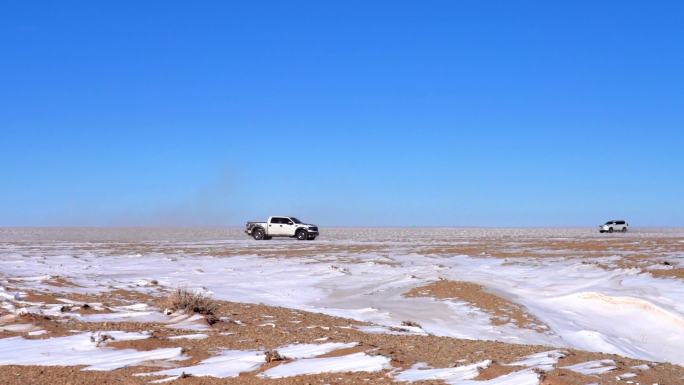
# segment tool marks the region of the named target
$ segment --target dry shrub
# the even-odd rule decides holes
[[[30,313],[25,310],[25,308],[21,308],[18,314],[18,317],[24,322],[37,322],[45,320],[52,320],[52,317],[48,315]]]
[[[99,347],[106,344],[108,342],[106,341],[111,341],[115,340],[111,335],[103,333],[99,333],[95,334],[92,334],[90,338],[91,342],[95,343],[97,347]]]
[[[404,326],[413,327],[423,328],[416,322],[412,321],[408,320],[410,321],[402,321],[402,325]]]
[[[174,310],[181,310],[187,312],[192,312],[207,315],[213,315],[216,311],[218,307],[217,303],[208,296],[202,293],[191,291],[185,288],[179,288],[172,292],[167,299],[167,307],[168,307]]]
[[[213,325],[219,322],[220,322],[220,318],[215,316],[214,314],[207,314],[205,318],[206,322],[210,325]]]
[[[547,375],[545,371],[543,369],[537,368],[533,368],[533,372],[537,374],[538,378],[539,381],[543,383]]]
[[[268,363],[276,361],[282,361],[286,359],[286,357],[282,356],[277,350],[273,349],[271,350],[267,350],[265,353],[265,361]]]

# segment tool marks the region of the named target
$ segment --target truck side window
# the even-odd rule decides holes
[[[289,225],[293,225],[294,223],[289,219],[285,219],[285,223]]]
[[[271,223],[274,224],[282,224],[283,222],[282,218],[274,217],[273,219],[272,217]]]

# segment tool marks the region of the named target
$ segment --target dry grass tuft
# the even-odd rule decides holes
[[[167,307],[175,311],[178,310],[197,313],[207,315],[213,315],[218,308],[218,304],[208,296],[202,293],[191,291],[185,288],[179,288],[172,292],[167,299]]]

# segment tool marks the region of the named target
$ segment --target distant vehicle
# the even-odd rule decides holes
[[[274,237],[294,237],[300,240],[313,240],[319,235],[318,226],[310,224],[305,224],[295,217],[287,216],[270,216],[266,222],[247,222],[245,229],[245,233],[251,236],[256,240],[268,240]]]
[[[604,232],[612,233],[617,231],[622,232],[627,232],[628,228],[628,223],[623,220],[611,220],[600,226],[599,225],[599,229],[600,233],[606,233]]]

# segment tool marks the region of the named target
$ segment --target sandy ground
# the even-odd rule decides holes
[[[337,356],[361,351],[390,357],[393,369],[405,369],[418,362],[423,362],[433,367],[446,367],[471,364],[488,358],[495,364],[481,371],[476,380],[487,380],[519,370],[521,366],[504,366],[530,354],[548,351],[549,347],[524,345],[417,335],[370,334],[352,328],[365,324],[352,320],[270,306],[219,301],[217,315],[226,316],[226,320],[214,324],[205,332],[209,337],[201,340],[183,339],[170,339],[175,336],[187,335],[188,331],[170,329],[159,323],[131,322],[82,322],[69,317],[51,317],[31,314],[17,317],[19,322],[32,324],[49,333],[32,337],[24,333],[4,333],[3,337],[21,336],[33,339],[45,339],[72,334],[76,331],[100,331],[115,330],[151,332],[152,338],[133,341],[110,341],[102,348],[148,350],[170,347],[181,347],[188,358],[175,364],[185,366],[199,363],[219,349],[272,349],[291,343],[342,342],[357,342],[358,346],[333,352],[322,356]],[[645,384],[677,384],[684,376],[684,368],[676,365],[659,364],[610,355],[567,349],[555,368],[543,374],[540,384],[586,384],[598,381],[602,384],[625,384],[615,378],[621,372],[633,372],[638,375],[628,380]],[[6,365],[0,373],[0,384],[82,384],[111,383],[140,384],[148,382],[156,377],[137,377],[136,373],[159,370],[157,366],[142,365],[105,372],[81,371],[82,367],[22,366]],[[261,379],[258,374],[282,362],[271,364],[264,362],[262,368],[231,379],[221,379],[209,377],[191,377],[174,380],[168,383],[208,384],[221,383],[251,384],[364,383],[394,383],[388,371],[369,373],[342,373],[301,376],[284,379]],[[164,303],[165,298],[142,295],[134,292],[118,291],[104,296],[66,296],[71,299],[87,303],[129,304],[144,302],[154,306]],[[561,368],[575,363],[612,358],[617,364],[615,369],[601,375],[583,375]],[[24,298],[47,300],[46,304],[61,302],[49,293],[31,293]],[[648,369],[629,369],[646,364]],[[440,383],[425,381],[421,383]]]
[[[647,360],[572,347],[561,333],[557,322],[536,302],[527,300],[517,286],[487,281],[490,269],[511,269],[511,274],[537,274],[516,269],[539,266],[585,269],[600,280],[625,277],[670,285],[679,291],[684,272],[684,232],[651,230],[624,234],[599,235],[592,229],[574,229],[537,234],[534,230],[502,229],[338,229],[313,242],[288,240],[250,241],[235,230],[195,230],[1,229],[0,238],[0,301],[0,340],[11,338],[46,340],[83,333],[116,331],[148,333],[150,338],[106,341],[96,349],[134,351],[181,348],[182,360],[146,361],[107,371],[83,371],[84,365],[4,365],[0,370],[0,384],[140,384],[169,377],[169,383],[206,384],[222,383],[253,384],[397,383],[399,374],[422,362],[429,368],[459,367],[491,360],[473,379],[454,383],[508,384],[504,376],[533,369],[539,385],[632,384],[684,384],[684,367],[661,360]],[[376,371],[309,374],[282,378],[261,378],[268,369],[298,361],[290,359],[260,365],[233,378],[201,377],[135,376],[140,373],[201,364],[226,349],[264,351],[294,344],[319,344],[332,342],[358,344],[315,356],[314,358],[341,357],[359,353],[388,358],[389,366]],[[191,329],[171,328],[164,312],[168,293],[181,286],[208,292],[219,305],[213,317],[220,320],[210,325],[201,316]],[[563,356],[544,370],[528,365],[511,365],[529,355],[558,350]],[[564,367],[598,360],[612,360],[611,368],[602,373],[583,374]],[[637,306],[658,306],[657,313],[666,310],[674,331],[684,320],[678,309],[665,300]],[[122,314],[128,306],[143,306],[153,316],[109,321],[95,317]],[[462,324],[484,323],[466,338],[457,338],[459,330],[448,329],[453,319],[473,316]],[[448,273],[467,265],[450,266],[450,261],[459,255],[487,262],[457,275]],[[154,261],[147,271],[117,270],[113,263],[133,261]],[[154,270],[167,260],[185,279],[176,279],[165,270]],[[222,265],[242,257],[263,261],[256,265]],[[274,273],[258,282],[246,272],[274,269]],[[298,266],[310,266],[312,276],[325,275],[312,284]],[[634,356],[652,353],[646,340]],[[597,322],[595,329],[609,337],[610,328]],[[301,279],[302,292],[280,284],[280,278],[296,287]],[[370,282],[363,273],[375,276],[380,273],[393,274]],[[193,334],[205,334],[204,339],[176,338]],[[605,293],[594,287],[580,295]],[[477,330],[488,330],[491,334],[477,339]],[[26,330],[11,330],[16,325],[29,325]],[[446,383],[439,379],[414,383]],[[625,290],[619,301],[635,292]],[[443,318],[444,307],[454,311]],[[218,265],[224,273],[213,276]]]

